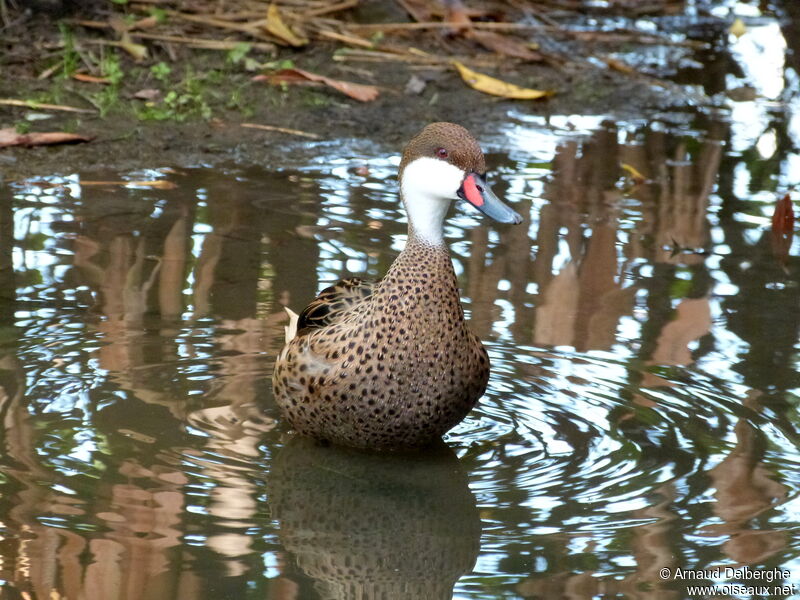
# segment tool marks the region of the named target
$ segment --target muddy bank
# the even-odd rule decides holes
[[[92,38],[68,16],[55,19],[39,13],[26,22],[26,40],[18,27],[5,30],[3,39],[6,49],[0,96],[62,103],[95,111],[91,114],[51,112],[46,120],[29,120],[46,111],[0,105],[0,124],[38,131],[66,130],[94,136],[92,143],[48,148],[9,148],[0,150],[0,166],[8,178],[100,168],[123,171],[142,167],[208,165],[230,162],[282,166],[305,163],[320,153],[320,145],[377,144],[388,152],[397,151],[404,140],[429,121],[446,120],[461,123],[498,147],[503,145],[498,133],[509,120],[509,112],[542,116],[599,114],[622,120],[647,118],[667,107],[698,101],[697,95],[663,79],[622,72],[583,59],[556,65],[545,63],[509,63],[488,71],[496,76],[529,87],[556,91],[552,97],[534,101],[509,101],[486,95],[468,88],[452,68],[396,62],[364,63],[336,60],[340,45],[319,42],[300,50],[249,51],[248,58],[254,62],[283,61],[327,76],[378,86],[381,95],[374,102],[359,102],[328,88],[272,85],[250,81],[254,73],[231,61],[230,53],[151,45],[151,56],[142,66],[118,51],[120,76],[110,106],[98,105],[110,92],[100,84],[40,76],[61,58],[65,27],[71,31],[81,60],[87,62],[86,55],[102,61],[112,49],[91,45]],[[157,89],[156,109],[170,91],[186,97],[186,112],[155,121],[146,101],[134,97],[144,89]],[[244,122],[292,128],[317,136],[315,140],[288,134],[241,128]],[[412,42],[433,51],[440,45],[441,32],[417,33]],[[575,42],[559,48],[562,53],[573,50],[576,56],[591,56],[594,47]],[[156,79],[153,65],[169,64],[169,75]],[[686,49],[668,48],[676,57],[687,56]]]

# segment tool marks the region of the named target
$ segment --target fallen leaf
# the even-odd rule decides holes
[[[734,21],[729,29],[729,33],[733,35],[738,38],[745,34],[747,30],[746,26],[742,20],[742,19],[737,17]]]
[[[444,10],[444,16],[443,20],[454,25],[456,31],[461,32],[472,28],[472,22],[469,17],[466,8],[461,0],[443,0]]]
[[[133,94],[133,98],[143,100],[151,101],[155,101],[159,99],[161,95],[161,91],[157,89],[153,88],[146,88],[138,91]]]
[[[118,45],[131,55],[136,62],[139,62],[145,59],[148,55],[148,51],[147,47],[133,42],[130,37],[127,31],[122,34],[122,36]]]
[[[373,101],[378,97],[379,91],[377,87],[370,85],[361,84],[334,79],[299,69],[292,68],[290,69],[283,69],[267,75],[258,75],[252,78],[252,81],[265,81],[274,84],[288,83],[286,84],[309,82],[321,83],[337,90],[345,94],[350,97],[363,102]]]
[[[472,88],[485,93],[511,99],[537,99],[549,96],[555,93],[553,90],[539,90],[521,87],[472,70],[457,61],[453,61],[453,64],[457,69],[463,80]]]
[[[93,83],[110,84],[110,82],[107,78],[94,76],[88,74],[82,73],[73,73],[73,79],[83,82]]]
[[[776,234],[783,235],[787,235],[792,234],[795,220],[792,201],[788,193],[782,199],[777,202],[772,218],[772,229]]]
[[[786,265],[792,244],[794,233],[794,214],[792,202],[789,194],[786,194],[776,205],[772,218],[771,241],[773,253],[776,258],[781,264]]]
[[[309,40],[296,34],[286,25],[281,17],[278,7],[274,4],[270,4],[267,13],[267,18],[264,27],[268,32],[280,40],[293,47],[299,47],[307,45]]]
[[[633,182],[637,184],[641,184],[646,182],[647,178],[640,172],[636,168],[629,164],[625,163],[621,163],[621,168],[627,172]]]
[[[92,137],[77,134],[62,132],[49,132],[19,134],[14,127],[6,128],[0,129],[0,147],[19,146],[29,146],[50,145],[83,142],[88,142],[92,140]]]
[[[530,48],[524,43],[506,35],[502,35],[494,32],[471,29],[464,33],[464,37],[472,40],[480,44],[485,48],[499,54],[518,58],[530,61],[540,61],[544,60],[543,55],[535,50]]]

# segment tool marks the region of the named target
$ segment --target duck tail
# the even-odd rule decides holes
[[[283,307],[289,317],[289,324],[284,327],[285,333],[285,343],[287,343],[295,337],[297,333],[297,326],[299,315],[287,307]]]

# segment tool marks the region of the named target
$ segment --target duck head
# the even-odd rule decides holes
[[[399,170],[401,195],[409,218],[410,233],[429,243],[443,244],[443,222],[451,201],[461,198],[488,216],[501,223],[520,223],[522,218],[494,194],[485,179],[486,170],[484,156],[477,142],[465,128],[453,123],[437,122],[427,126],[410,141],[404,150]]]

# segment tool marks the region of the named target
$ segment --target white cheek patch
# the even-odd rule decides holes
[[[422,157],[414,160],[405,167],[403,174],[402,190],[404,197],[419,196],[436,197],[449,200],[456,199],[456,194],[465,176],[465,172],[453,165],[442,160],[430,157]]]
[[[414,160],[406,166],[402,174],[401,191],[411,225],[416,235],[431,244],[443,244],[443,222],[452,200],[457,198],[457,192],[461,185],[465,176],[465,172],[453,165],[444,161],[429,157],[423,157]]]

